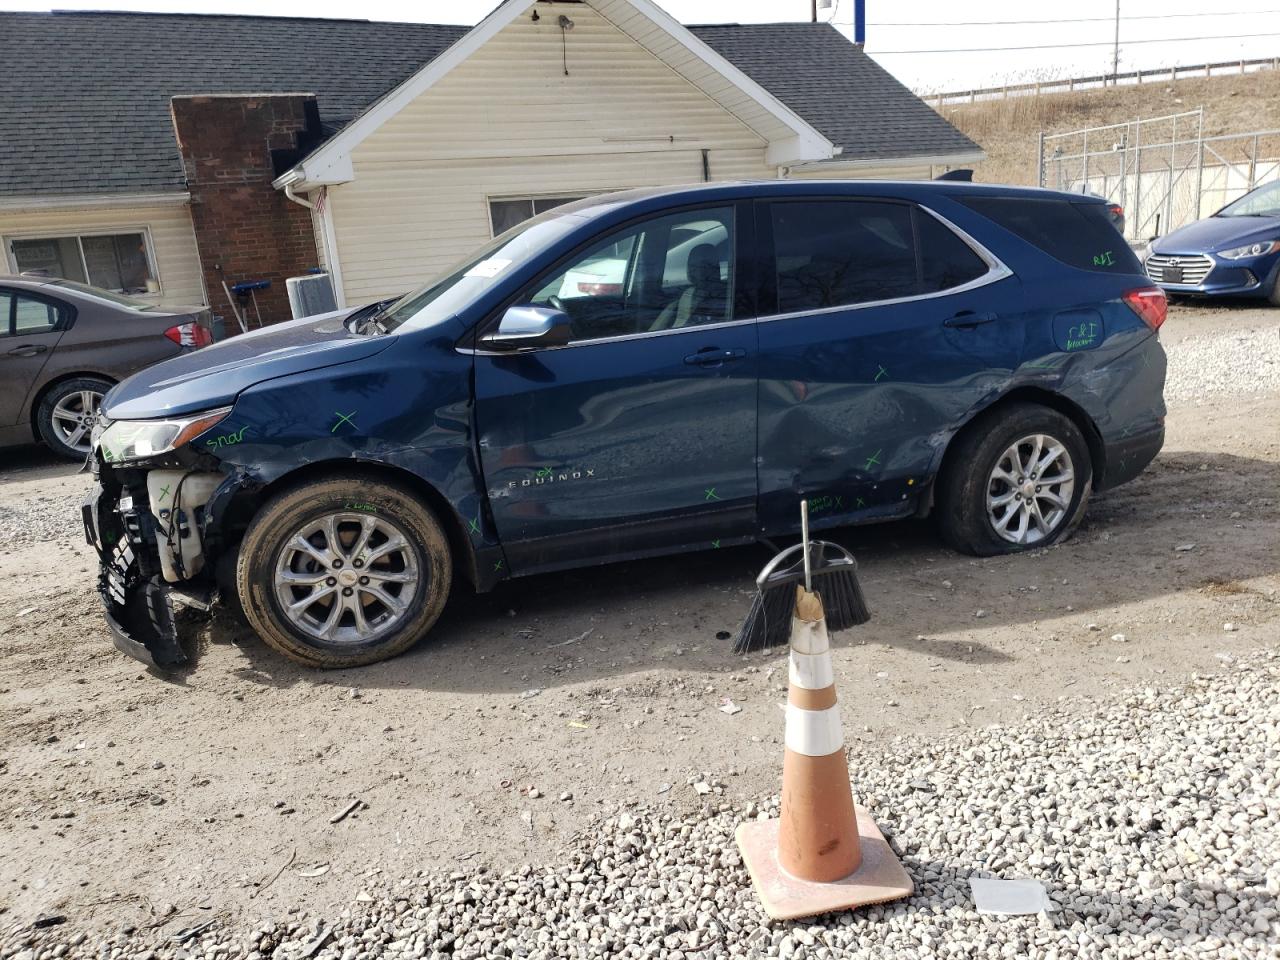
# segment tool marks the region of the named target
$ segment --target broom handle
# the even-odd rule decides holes
[[[811,592],[811,566],[808,517],[808,508],[807,499],[801,499],[801,514],[803,549],[803,556],[806,592]]]

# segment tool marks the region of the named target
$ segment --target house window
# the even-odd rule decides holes
[[[31,273],[76,281],[111,291],[129,294],[156,293],[158,288],[145,233],[140,232],[15,239],[10,242],[10,251],[16,273]]]
[[[559,197],[533,197],[492,200],[489,203],[492,233],[495,237],[530,218],[558,206],[584,198],[580,196],[561,196]]]

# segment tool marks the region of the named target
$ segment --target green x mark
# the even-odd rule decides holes
[[[716,492],[714,487],[705,489],[705,494],[704,501],[717,501],[721,499]]]
[[[159,493],[157,497],[157,501],[163,502],[170,492],[170,485],[165,485]]]
[[[477,535],[481,533],[479,522],[479,514],[476,518],[468,520],[470,532]]]
[[[865,507],[865,501],[861,496],[856,499],[856,507],[859,508]]]
[[[504,560],[500,559],[495,562],[494,567],[495,572],[502,572],[504,565]]]
[[[880,464],[879,457],[883,450],[879,449],[866,461],[864,469],[869,470],[874,465]]]
[[[711,541],[711,546],[714,548],[719,548],[721,543],[719,539]]]
[[[339,418],[331,429],[331,433],[334,433],[339,427],[345,423],[351,425],[354,429],[358,429],[352,418],[359,411],[353,411],[348,414],[343,414],[335,410],[335,415]]]
[[[877,382],[883,376],[887,376],[887,371],[882,365],[878,365],[878,372],[874,378],[873,382]]]

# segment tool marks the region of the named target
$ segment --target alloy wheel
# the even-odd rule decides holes
[[[278,555],[274,577],[275,595],[284,614],[296,628],[314,639],[337,644],[363,644],[379,640],[396,629],[409,612],[423,583],[416,552],[402,528],[388,519],[358,512],[335,512],[306,523],[287,538]]]
[[[1075,483],[1073,463],[1065,445],[1047,434],[1032,434],[1014,442],[999,457],[988,479],[986,500],[988,518],[996,534],[1007,541],[1024,546],[1047,540],[1065,521],[1073,498]]]
[[[68,394],[60,399],[52,410],[52,425],[59,440],[72,450],[87,455],[91,448],[91,433],[101,405],[103,394],[92,390],[80,390]]]

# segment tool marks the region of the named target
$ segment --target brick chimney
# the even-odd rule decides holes
[[[272,187],[272,181],[318,144],[321,124],[314,96],[307,93],[178,96],[170,99],[172,119],[191,198],[191,212],[208,299],[213,312],[224,317],[227,334],[240,332],[222,283],[230,287],[246,281],[269,280],[272,286],[255,294],[264,325],[291,319],[284,279],[305,273],[319,264],[309,211]],[[258,318],[251,302],[246,299],[250,329],[255,328]]]

